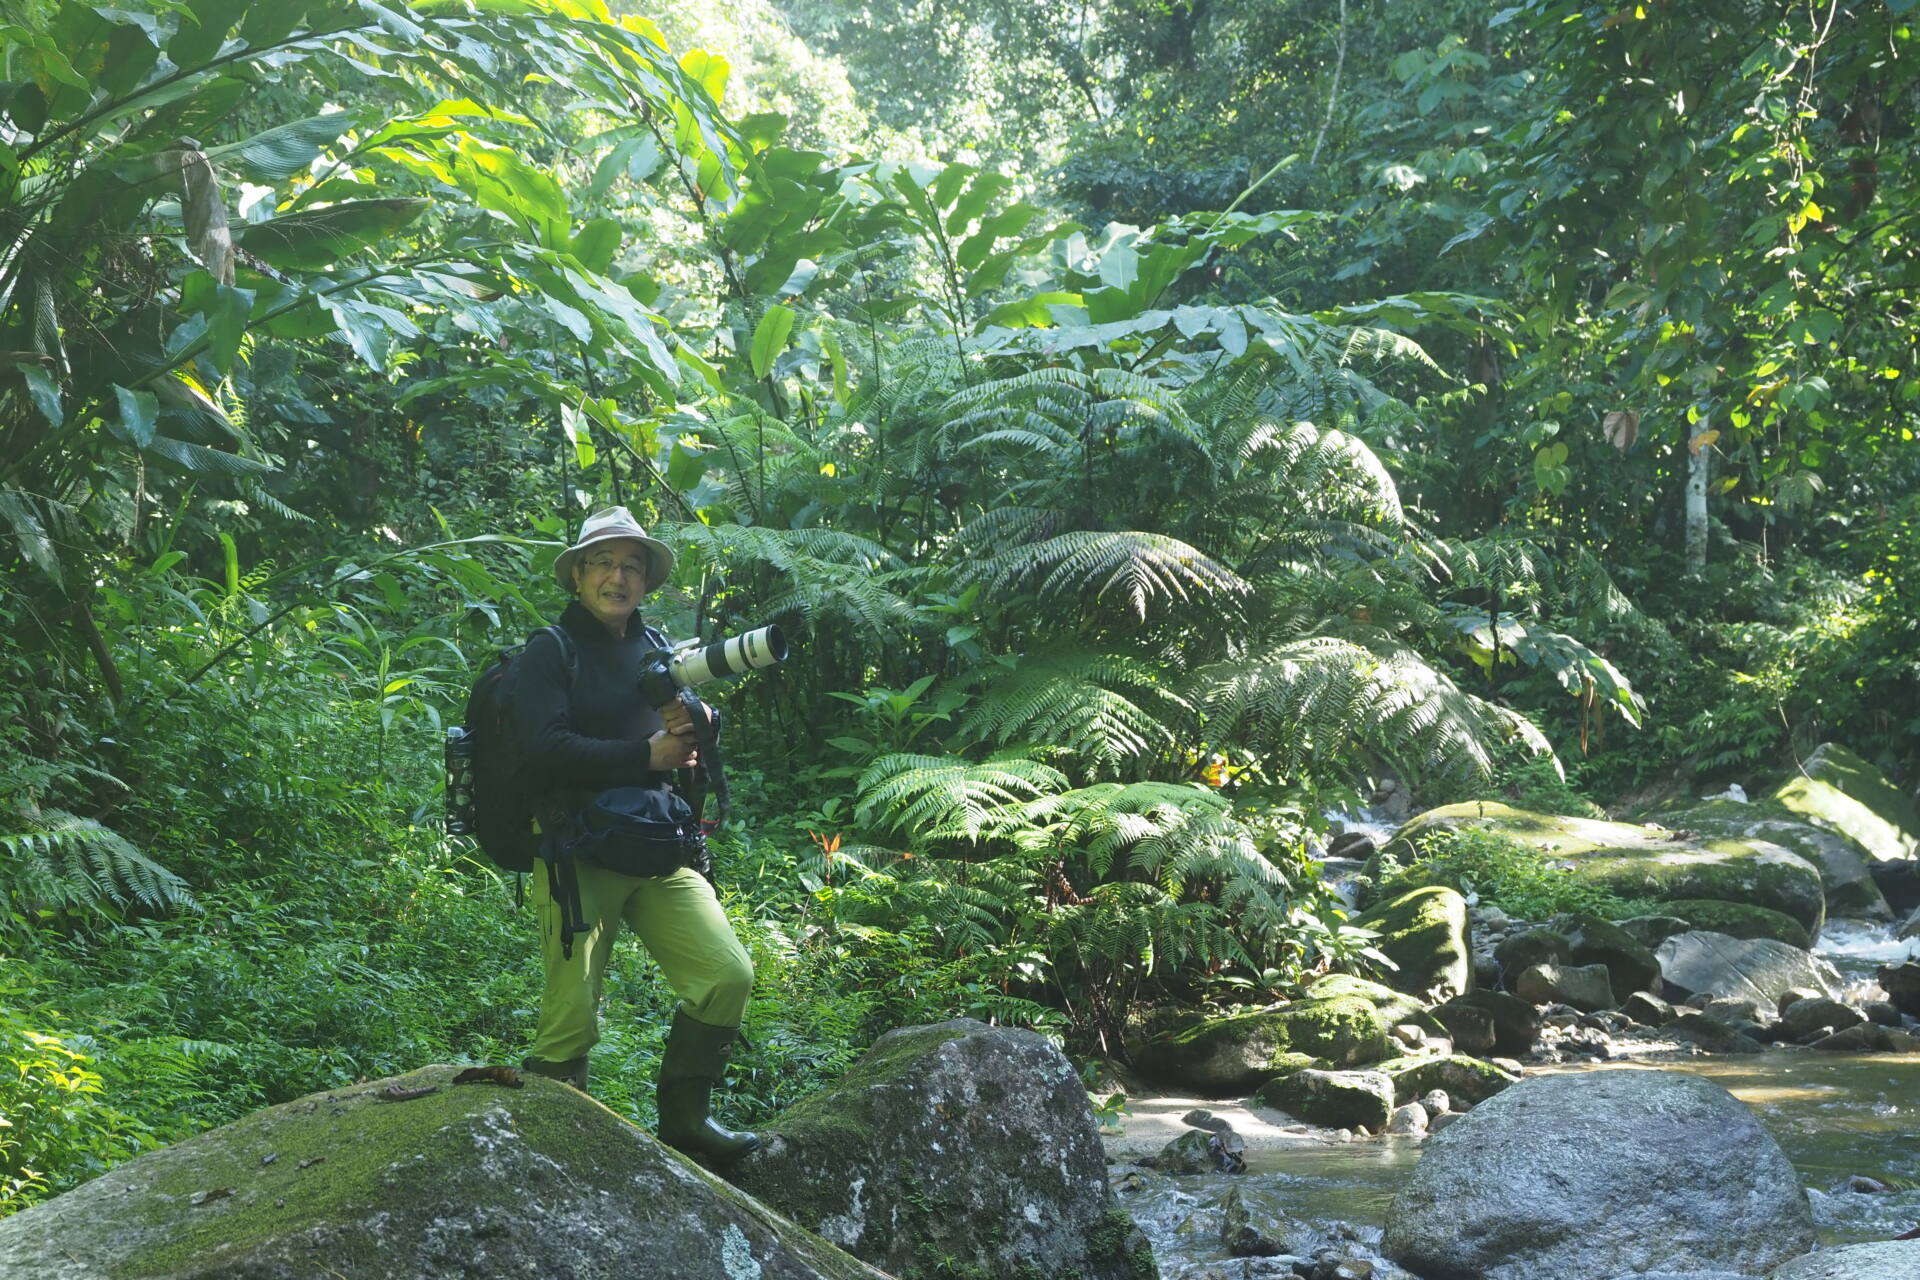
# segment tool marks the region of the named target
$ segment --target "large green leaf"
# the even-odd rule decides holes
[[[171,462],[187,470],[212,473],[228,477],[258,476],[273,473],[276,469],[268,464],[217,449],[156,435],[142,450],[149,456]]]
[[[394,197],[345,202],[319,209],[301,211],[246,227],[237,237],[243,248],[276,268],[296,270],[318,270],[390,236],[419,217],[432,203],[427,199]]]
[[[448,167],[455,183],[470,194],[481,207],[501,212],[523,222],[546,247],[562,250],[569,248],[570,211],[567,197],[553,177],[525,163],[514,151],[466,134],[456,134],[456,150]]]
[[[168,58],[178,67],[189,69],[203,64],[215,55],[231,29],[248,12],[252,0],[191,0],[184,7],[177,30],[166,45]]]
[[[216,368],[223,373],[230,367],[242,340],[255,299],[254,291],[216,283],[207,271],[197,271],[189,275],[182,284],[181,306],[184,311],[204,316],[207,320],[210,343],[208,353]]]
[[[20,371],[25,381],[32,402],[49,424],[56,427],[60,425],[64,417],[58,385],[49,370],[36,363],[28,362],[20,365]]]
[[[113,389],[119,411],[119,426],[129,440],[139,447],[146,448],[154,438],[154,429],[159,410],[157,397],[151,392],[115,385]]]
[[[597,274],[604,274],[610,267],[621,240],[621,229],[617,222],[609,218],[597,218],[586,223],[572,241],[572,254],[586,267]]]
[[[750,358],[754,379],[762,379],[766,377],[775,359],[784,348],[794,323],[794,312],[787,307],[777,304],[768,308],[755,330],[751,345]]]
[[[336,111],[274,127],[244,140],[212,148],[205,153],[219,171],[230,165],[252,179],[264,183],[278,183],[305,170],[327,145],[335,141],[351,125],[351,114],[344,111]]]
[[[4,518],[11,529],[23,557],[40,569],[57,584],[63,580],[57,550],[34,507],[34,500],[27,494],[11,489],[0,489],[0,518]]]

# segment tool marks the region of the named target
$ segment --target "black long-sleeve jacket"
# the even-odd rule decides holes
[[[569,604],[557,621],[574,642],[578,670],[570,684],[559,642],[544,632],[536,633],[514,665],[513,722],[527,783],[539,794],[579,797],[613,787],[659,784],[671,775],[650,769],[650,736],[664,727],[660,714],[641,699],[637,683],[643,655],[664,646],[664,637],[634,614],[623,637],[616,639],[593,614],[577,601]]]

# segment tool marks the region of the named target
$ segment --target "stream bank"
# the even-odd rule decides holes
[[[1355,1240],[1371,1256],[1391,1201],[1421,1156],[1420,1140],[1387,1136],[1345,1141],[1295,1124],[1281,1113],[1212,1101],[1178,1098],[1144,1098],[1136,1101],[1119,1134],[1106,1138],[1113,1182],[1122,1202],[1152,1242],[1164,1278],[1175,1280],[1227,1260],[1220,1238],[1222,1207],[1230,1190],[1320,1228],[1331,1238]],[[1805,1050],[1777,1050],[1754,1056],[1681,1055],[1624,1062],[1529,1068],[1529,1074],[1658,1068],[1685,1071],[1713,1080],[1751,1107],[1788,1156],[1808,1190],[1822,1246],[1887,1240],[1920,1222],[1920,1055],[1831,1055]],[[1173,1175],[1140,1168],[1131,1162],[1188,1128],[1179,1117],[1199,1106],[1232,1123],[1245,1142],[1246,1173]],[[1901,1189],[1879,1191],[1850,1189],[1863,1178]]]
[[[1244,1203],[1309,1225],[1342,1252],[1377,1262],[1376,1280],[1407,1274],[1378,1258],[1377,1248],[1390,1204],[1421,1158],[1421,1138],[1360,1137],[1300,1124],[1284,1113],[1238,1101],[1162,1095],[1133,1097],[1118,1132],[1104,1136],[1112,1181],[1123,1205],[1151,1240],[1165,1280],[1227,1280],[1289,1273],[1262,1268],[1262,1261],[1228,1257],[1220,1232],[1231,1191]],[[1526,1075],[1658,1068],[1688,1072],[1714,1081],[1751,1108],[1781,1147],[1808,1191],[1821,1247],[1889,1240],[1920,1223],[1920,1055],[1846,1054],[1782,1047],[1751,1055],[1712,1055],[1678,1044],[1669,1048],[1645,1047],[1622,1060],[1527,1065]],[[1244,1142],[1245,1173],[1168,1174],[1136,1165],[1192,1126],[1186,1118],[1196,1107],[1226,1121]],[[1875,967],[1915,956],[1920,939],[1899,940],[1887,926],[1835,921],[1826,928],[1816,950],[1836,969],[1849,996],[1869,987]]]

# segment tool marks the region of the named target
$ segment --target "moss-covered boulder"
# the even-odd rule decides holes
[[[1820,871],[1829,916],[1885,922],[1893,915],[1862,851],[1844,835],[1819,825],[1772,802],[1743,804],[1729,799],[1716,799],[1685,808],[1661,812],[1653,819],[1683,840],[1701,837],[1760,840],[1779,845],[1807,860]]]
[[[1706,899],[1694,900],[1681,899],[1663,905],[1695,930],[1707,930],[1742,939],[1769,938],[1803,950],[1811,948],[1812,942],[1806,929],[1796,920],[1780,912],[1757,906]]]
[[[1309,1069],[1265,1084],[1256,1092],[1253,1100],[1259,1105],[1281,1110],[1307,1123],[1334,1128],[1366,1128],[1377,1133],[1385,1128],[1394,1107],[1394,1085],[1385,1073],[1377,1070],[1323,1071]]]
[[[1166,1085],[1185,1088],[1209,1097],[1243,1096],[1280,1073],[1297,1068],[1293,1055],[1303,1054],[1342,1068],[1375,1061],[1389,1055],[1388,1029],[1402,1019],[1385,1017],[1370,994],[1355,992],[1305,998],[1282,1005],[1225,1016],[1189,1015],[1171,1022],[1134,1048],[1135,1065],[1146,1075]],[[1398,1000],[1408,999],[1380,987]]]
[[[1866,760],[1844,747],[1831,743],[1820,746],[1802,764],[1801,773],[1785,782],[1769,798],[1794,813],[1843,834],[1872,859],[1901,860],[1920,857],[1920,815],[1913,803]]]
[[[311,1095],[124,1163],[101,1177],[0,1223],[0,1275],[45,1280],[263,1280],[516,1277],[675,1275],[754,1280],[884,1280],[880,1273],[697,1167],[588,1097],[554,1081],[529,1077],[524,1088],[452,1083],[458,1068],[436,1065],[389,1080]]]
[[[1551,922],[1553,928],[1568,940],[1573,964],[1577,966],[1600,964],[1608,970],[1612,990],[1621,996],[1640,990],[1659,991],[1660,970],[1653,951],[1617,925],[1589,913],[1580,912],[1557,917]]]
[[[1399,967],[1387,975],[1386,982],[1397,990],[1442,1001],[1471,987],[1472,968],[1466,901],[1458,891],[1444,885],[1415,889],[1383,902],[1357,916],[1352,923],[1378,932],[1381,936],[1375,946]]]
[[[1453,826],[1485,829],[1548,854],[1567,874],[1629,899],[1715,899],[1759,905],[1791,915],[1816,936],[1827,911],[1819,869],[1786,848],[1764,841],[1714,836],[1684,841],[1662,827],[1533,813],[1494,802],[1468,802],[1434,809],[1408,822],[1381,852],[1409,862],[1420,834]]]
[[[1426,1004],[1417,997],[1380,983],[1347,974],[1329,974],[1318,979],[1305,990],[1308,998],[1317,1000],[1360,999],[1370,1003],[1383,1024],[1389,1027],[1401,1024],[1412,1024],[1431,1036],[1445,1036],[1446,1028],[1432,1016]]]
[[[1433,1090],[1443,1090],[1458,1111],[1475,1105],[1519,1080],[1519,1076],[1493,1064],[1468,1055],[1455,1054],[1439,1057],[1405,1057],[1382,1062],[1376,1067],[1393,1082],[1395,1103],[1401,1105],[1417,1100]]]
[[[1105,1173],[1105,1155],[1079,1074],[1051,1041],[1034,1033],[959,1019],[885,1034],[841,1079],[759,1127],[764,1146],[729,1172],[734,1182],[803,1225],[901,1280],[944,1280],[953,1275],[1148,1280],[1157,1272],[1148,1244],[1115,1201]]]

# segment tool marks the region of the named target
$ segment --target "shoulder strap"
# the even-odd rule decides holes
[[[576,681],[578,672],[578,655],[572,638],[564,628],[556,624],[549,624],[537,629],[534,634],[544,633],[551,636],[560,650],[569,688]]]

